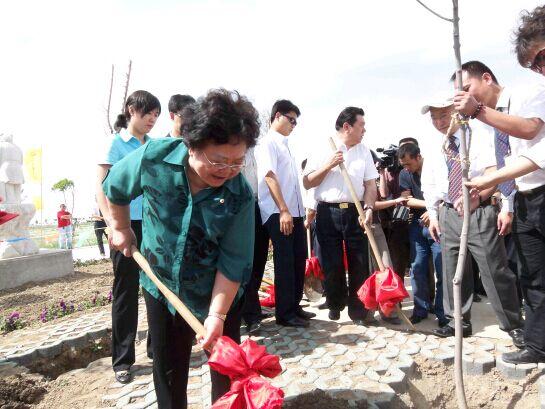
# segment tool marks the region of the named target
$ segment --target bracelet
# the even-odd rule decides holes
[[[484,105],[483,103],[479,103],[476,109],[472,115],[470,117],[471,119],[475,119],[478,116],[482,109],[483,109]]]
[[[214,317],[219,319],[225,322],[227,316],[228,315],[215,312],[210,311],[208,314],[208,317]]]

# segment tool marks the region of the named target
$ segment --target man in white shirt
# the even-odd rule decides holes
[[[269,132],[261,139],[255,149],[255,155],[257,166],[258,198],[261,217],[273,244],[273,256],[275,272],[275,315],[277,324],[292,327],[308,327],[308,322],[315,314],[302,310],[300,303],[303,293],[306,254],[304,217],[305,213],[299,183],[297,166],[288,144],[288,138],[297,124],[300,111],[290,100],[279,100],[272,106]]]
[[[304,172],[303,183],[306,189],[315,188],[314,197],[317,202],[316,235],[320,250],[318,256],[325,275],[325,290],[330,319],[338,321],[341,312],[347,305],[349,316],[357,326],[371,323],[372,319],[357,296],[357,292],[369,275],[367,244],[367,237],[363,234],[355,205],[338,165],[344,162],[359,199],[363,202],[366,213],[364,223],[371,223],[373,208],[377,195],[375,180],[378,176],[370,150],[361,143],[365,130],[364,112],[361,108],[347,107],[338,116],[335,126],[337,132],[334,139],[338,151],[333,152],[328,140],[324,140],[313,150]],[[343,259],[343,239],[346,246],[348,265],[348,285],[347,287]]]
[[[454,335],[453,309],[454,305],[452,280],[455,274],[459,251],[462,224],[461,169],[458,151],[461,131],[457,126],[447,135],[453,110],[452,102],[444,101],[427,105],[421,109],[423,114],[430,112],[433,125],[443,136],[433,152],[428,151],[422,174],[422,188],[430,220],[429,230],[432,237],[441,243],[443,265],[444,283],[443,304],[446,318],[450,319],[449,324],[434,331],[437,336],[446,337]],[[514,341],[518,342],[518,332],[513,330],[519,329],[522,325],[516,288],[516,277],[507,265],[507,256],[504,244],[497,232],[497,210],[491,203],[490,198],[496,187],[492,187],[472,197],[470,205],[471,213],[468,237],[468,250],[477,263],[485,289],[502,329],[509,332]],[[496,160],[494,153],[493,140],[488,131],[473,121],[469,153],[470,168],[469,173],[470,177],[479,176],[495,170]],[[471,308],[473,297],[473,281],[471,270],[467,262],[462,283],[462,299],[463,333],[465,337],[471,335]]]
[[[515,244],[520,263],[521,286],[525,301],[525,323],[524,330],[525,348],[519,351],[503,354],[502,359],[506,362],[514,364],[535,363],[545,362],[545,255],[545,175],[542,144],[545,139],[545,87],[534,87],[532,94],[517,101],[522,101],[511,109],[509,113],[499,112],[479,103],[470,92],[458,92],[454,99],[457,109],[464,114],[469,115],[509,135],[511,151],[511,162],[506,160],[507,165],[496,172],[500,177],[491,175],[473,180],[468,186],[482,189],[494,182],[504,182],[515,175],[518,192],[515,197],[513,232]],[[522,23],[516,33],[515,43],[518,60],[521,65],[545,76],[545,6],[540,6],[532,11],[523,13]]]

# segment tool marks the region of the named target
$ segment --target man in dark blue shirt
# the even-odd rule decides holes
[[[449,323],[444,314],[442,290],[442,261],[440,244],[433,240],[428,230],[429,219],[426,210],[420,179],[424,159],[422,158],[418,145],[413,143],[407,143],[400,146],[398,153],[399,162],[405,168],[400,172],[399,183],[402,197],[409,198],[407,206],[411,208],[412,217],[409,227],[409,237],[411,252],[411,282],[414,300],[414,306],[413,313],[410,319],[414,325],[426,318],[429,311],[434,311],[438,319],[438,323],[440,327]],[[432,305],[428,283],[429,263],[429,256],[432,256],[436,274],[435,306]]]

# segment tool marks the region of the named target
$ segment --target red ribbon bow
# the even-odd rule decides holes
[[[399,276],[393,272],[391,268],[387,268],[384,272],[376,271],[367,279],[358,291],[358,297],[364,304],[366,309],[373,310],[380,308],[383,313],[388,317],[395,310],[398,303],[409,296]]]
[[[280,389],[271,385],[269,381],[265,380],[260,376],[265,376],[271,378],[275,377],[282,372],[278,356],[268,354],[265,347],[250,339],[246,339],[240,346],[229,338],[222,336],[218,340],[208,361],[210,367],[222,374],[229,376],[231,383],[230,391],[220,398],[212,405],[212,409],[280,409],[284,399],[284,392]]]

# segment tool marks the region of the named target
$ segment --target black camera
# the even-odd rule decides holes
[[[375,150],[381,154],[379,158],[379,169],[387,169],[390,173],[400,171],[403,167],[399,164],[398,155],[398,147],[392,144],[385,148],[378,148]]]

